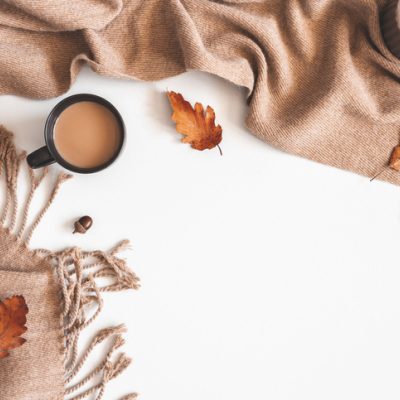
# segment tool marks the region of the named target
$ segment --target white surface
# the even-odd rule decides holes
[[[139,392],[142,400],[295,400],[355,400],[398,399],[400,395],[400,273],[398,252],[400,232],[400,188],[313,163],[279,152],[253,137],[245,128],[245,92],[218,78],[199,73],[191,73],[156,83],[127,82],[102,78],[85,69],[69,93],[90,92],[106,97],[120,110],[127,125],[128,141],[124,154],[114,166],[102,173],[78,177],[67,183],[34,237],[32,245],[58,249],[69,245],[106,249],[122,238],[132,239],[133,251],[124,254],[143,281],[141,291],[106,295],[106,308],[95,327],[126,322],[129,327],[125,349],[134,359],[134,365],[108,387],[105,398],[112,400],[132,390]],[[189,100],[212,105],[224,130],[223,157],[216,150],[197,152],[182,143],[170,120],[170,108],[163,92],[166,88],[182,92]],[[46,115],[60,99],[36,102],[3,95],[0,99],[0,121],[15,133],[19,146],[30,151],[43,144],[42,133]],[[94,228],[85,236],[71,235],[72,220],[88,213],[94,218]]]

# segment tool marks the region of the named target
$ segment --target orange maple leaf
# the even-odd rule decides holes
[[[400,145],[398,145],[393,148],[389,161],[388,165],[381,170],[375,175],[369,180],[372,181],[384,172],[388,167],[398,172],[400,171]]]
[[[211,149],[217,146],[222,156],[222,153],[219,144],[222,139],[222,129],[220,125],[215,125],[215,111],[208,105],[205,112],[202,103],[195,103],[194,109],[189,102],[185,100],[181,94],[171,91],[167,92],[167,93],[173,112],[171,118],[176,124],[176,130],[183,135],[182,142],[190,144],[192,148],[199,150]]]
[[[397,171],[400,171],[400,145],[398,145],[394,147],[389,161],[389,167]]]
[[[29,311],[23,296],[13,296],[6,299],[2,302],[0,300],[0,359],[9,356],[9,350],[20,347],[26,340],[20,336],[27,331],[26,325],[26,315]]]

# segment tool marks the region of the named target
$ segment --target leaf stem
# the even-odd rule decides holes
[[[370,183],[371,182],[380,175],[388,168],[386,167],[380,171],[374,176],[370,179]]]
[[[219,150],[221,157],[223,155],[222,151],[218,143],[217,146]]]

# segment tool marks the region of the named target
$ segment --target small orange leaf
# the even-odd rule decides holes
[[[176,130],[183,135],[182,142],[190,144],[192,148],[199,150],[211,149],[219,145],[222,139],[222,129],[220,125],[215,126],[215,111],[208,105],[205,112],[202,103],[195,103],[194,109],[187,100],[186,101],[180,93],[169,91],[167,93],[173,112],[171,118],[176,124]]]
[[[390,157],[389,163],[389,167],[397,171],[400,171],[400,145],[398,145],[394,147]]]
[[[9,356],[9,350],[20,347],[26,340],[20,336],[28,329],[25,327],[26,321],[26,315],[29,311],[23,296],[13,296],[6,299],[2,302],[0,300],[0,359]]]

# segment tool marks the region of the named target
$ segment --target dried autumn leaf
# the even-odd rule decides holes
[[[28,329],[25,327],[26,321],[26,315],[29,311],[23,296],[13,296],[6,299],[2,302],[0,300],[0,359],[9,356],[9,350],[20,347],[26,340],[20,336]]]
[[[400,145],[398,145],[394,147],[390,157],[389,163],[389,167],[397,171],[400,171]]]
[[[222,139],[222,129],[220,125],[215,125],[215,111],[208,105],[205,112],[202,103],[195,103],[194,109],[189,102],[185,100],[181,94],[171,91],[167,92],[167,93],[173,112],[171,118],[176,124],[176,130],[183,135],[182,142],[186,143],[190,143],[191,147],[198,150],[211,149],[217,146],[222,154],[219,144]]]

